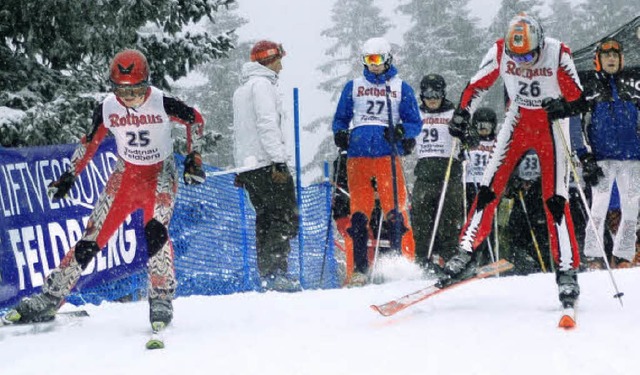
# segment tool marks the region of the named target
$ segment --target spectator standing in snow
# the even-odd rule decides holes
[[[298,216],[293,179],[287,165],[287,155],[283,130],[283,118],[282,103],[277,90],[278,75],[282,68],[282,58],[286,55],[282,45],[265,39],[256,43],[251,50],[250,61],[244,64],[242,68],[243,83],[235,92],[233,98],[234,120],[234,156],[236,167],[251,169],[236,175],[236,185],[245,189],[256,212],[256,243],[258,268],[264,289],[288,292],[300,291],[300,284],[297,278],[288,276],[288,256],[291,249],[289,240],[298,234]]]
[[[375,202],[375,191],[372,185],[372,179],[376,180],[378,193],[385,220],[394,229],[390,239],[392,248],[400,250],[407,258],[414,260],[415,247],[412,230],[407,211],[407,193],[399,156],[410,151],[421,128],[421,120],[413,89],[398,77],[396,68],[392,63],[391,45],[384,38],[371,38],[364,43],[362,52],[363,76],[347,82],[341,94],[332,125],[336,147],[348,152],[347,169],[349,190],[351,194],[351,225],[348,231],[353,241],[355,270],[351,283],[363,284],[368,282],[369,264],[367,257],[368,225]],[[395,176],[391,160],[395,160]]]
[[[458,234],[463,222],[464,214],[462,176],[462,166],[460,146],[448,132],[448,126],[455,108],[454,104],[446,98],[446,80],[439,74],[427,74],[422,79],[420,85],[420,110],[422,121],[422,131],[416,138],[416,150],[418,161],[414,169],[415,181],[411,199],[411,207],[416,251],[416,262],[426,270],[430,265],[438,273],[444,265],[445,261],[453,256]],[[439,223],[435,222],[446,175],[449,177]],[[438,227],[430,260],[427,257],[433,231]],[[449,172],[448,170],[450,157],[452,158]]]
[[[70,250],[60,264],[45,280],[41,293],[21,300],[15,309],[6,314],[4,319],[16,322],[35,322],[51,320],[92,259],[107,243],[109,239],[129,214],[140,208],[144,211],[144,227],[148,253],[150,320],[154,329],[159,329],[170,323],[173,316],[172,301],[177,285],[173,263],[173,250],[168,231],[178,186],[171,133],[174,126],[171,120],[187,125],[190,140],[187,145],[189,152],[184,162],[184,180],[186,184],[199,184],[205,181],[199,150],[205,123],[198,111],[171,97],[149,84],[149,66],[145,56],[137,50],[125,50],[115,55],[110,67],[110,79],[113,90],[94,111],[92,131],[84,137],[72,157],[70,169],[49,185],[49,193],[53,199],[63,199],[74,185],[75,179],[88,164],[109,131],[115,136],[118,156],[116,165],[89,218],[86,229],[81,238]]]
[[[454,114],[450,129],[453,135],[463,138],[468,128],[470,115],[478,105],[482,96],[501,76],[510,101],[504,122],[497,137],[497,144],[468,218],[461,232],[457,255],[447,262],[445,270],[449,277],[440,280],[444,284],[471,276],[474,272],[473,253],[491,231],[494,213],[512,172],[526,152],[533,148],[539,156],[542,176],[542,192],[549,233],[551,252],[557,265],[556,279],[559,292],[559,298],[565,308],[571,308],[580,294],[576,275],[580,260],[567,200],[567,157],[558,127],[549,123],[555,118],[549,118],[547,111],[543,106],[543,99],[560,97],[569,102],[578,100],[582,90],[569,48],[556,39],[545,37],[542,28],[534,17],[521,13],[510,21],[505,37],[495,41],[480,65],[480,70],[472,78],[462,94],[460,103]]]
[[[585,87],[582,98],[588,103],[583,120],[583,126],[585,137],[585,145],[576,150],[583,166],[583,179],[591,188],[591,216],[598,231],[590,223],[586,225],[584,252],[588,263],[602,262],[602,253],[597,238],[603,239],[612,190],[615,181],[620,195],[620,225],[614,237],[612,263],[620,267],[629,266],[635,257],[636,230],[640,200],[640,135],[640,118],[638,114],[640,98],[634,95],[635,89],[626,83],[623,69],[624,59],[622,43],[612,38],[606,38],[598,44],[594,58],[595,70],[583,79]]]

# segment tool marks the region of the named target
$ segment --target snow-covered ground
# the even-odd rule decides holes
[[[425,285],[428,281],[411,279],[353,289],[305,291],[297,294],[251,293],[208,297],[197,296],[175,300],[175,321],[166,334],[166,349],[153,351],[145,350],[144,344],[148,336],[147,302],[107,303],[100,306],[85,306],[91,317],[63,324],[0,328],[0,374],[87,374],[96,375],[151,374],[289,375],[300,374],[398,374],[567,375],[572,374],[589,375],[638,374],[640,370],[637,354],[640,337],[640,268],[614,271],[616,281],[624,296],[624,309],[613,297],[613,288],[606,270],[581,274],[582,297],[579,304],[578,327],[570,332],[556,328],[560,309],[552,274],[494,278],[475,282],[436,296],[389,318],[382,317],[367,307],[411,292]]]

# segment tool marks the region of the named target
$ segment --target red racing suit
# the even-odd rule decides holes
[[[479,103],[482,96],[495,82],[499,76],[503,78],[510,102],[504,123],[497,134],[497,143],[482,180],[480,192],[474,201],[460,236],[460,248],[473,252],[484,240],[491,230],[493,216],[511,174],[525,153],[532,149],[538,154],[540,162],[544,208],[548,226],[551,251],[559,270],[576,269],[579,265],[579,253],[568,203],[568,160],[559,128],[549,122],[546,111],[541,107],[542,99],[549,97],[554,98],[563,97],[568,103],[576,100],[581,96],[582,88],[568,47],[553,38],[545,38],[537,60],[534,64],[526,68],[520,67],[505,53],[504,40],[500,39],[493,45],[481,63],[481,67],[462,93],[460,107],[472,113]]]
[[[93,113],[93,130],[82,139],[80,144],[73,154],[71,172],[77,176],[89,163],[103,139],[110,132],[115,136],[118,158],[114,169],[90,216],[86,229],[78,243],[68,252],[58,268],[53,270],[43,288],[45,292],[61,297],[69,293],[92,257],[106,245],[109,239],[130,213],[141,208],[144,212],[145,235],[149,252],[148,268],[149,278],[149,298],[172,299],[176,288],[176,281],[173,263],[173,247],[168,235],[168,227],[173,211],[177,187],[177,172],[173,155],[172,133],[173,121],[187,125],[187,147],[189,152],[198,147],[203,134],[204,120],[199,112],[176,99],[165,96],[161,90],[150,86],[141,106],[135,109],[124,106],[114,94],[109,94]]]

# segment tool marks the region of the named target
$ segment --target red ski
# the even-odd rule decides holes
[[[412,293],[388,302],[380,305],[371,305],[370,307],[384,316],[391,316],[417,303],[442,292],[462,285],[474,281],[498,274],[502,272],[512,269],[514,265],[503,259],[498,261],[479,268],[475,276],[449,285],[445,287],[441,288],[435,285],[432,285]]]

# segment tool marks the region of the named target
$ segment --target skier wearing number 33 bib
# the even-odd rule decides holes
[[[576,271],[579,265],[579,253],[568,203],[568,168],[563,136],[559,133],[560,127],[554,125],[543,103],[544,98],[563,98],[565,104],[579,100],[582,89],[569,47],[555,39],[546,37],[537,20],[521,12],[510,21],[505,37],[495,42],[480,64],[480,69],[471,79],[461,96],[461,100],[450,124],[450,132],[456,136],[464,134],[468,127],[470,115],[478,106],[484,93],[502,76],[509,101],[504,121],[497,136],[497,144],[486,170],[477,196],[471,207],[468,217],[459,237],[458,254],[448,261],[444,270],[451,280],[467,278],[473,269],[472,254],[491,231],[493,216],[511,174],[527,151],[533,150],[538,154],[540,162],[544,208],[549,232],[550,248],[557,269],[556,280],[558,285],[560,301],[566,306],[572,306],[579,294]]]
[[[173,98],[164,95],[162,91],[149,85],[149,65],[144,55],[136,50],[125,50],[115,55],[110,67],[111,93],[94,109],[92,129],[82,140],[72,157],[69,169],[49,185],[48,192],[53,200],[66,198],[77,177],[91,160],[103,139],[110,132],[115,136],[118,158],[113,171],[90,216],[82,237],[69,251],[59,265],[46,277],[41,293],[22,299],[16,307],[4,316],[4,320],[13,323],[25,323],[51,320],[86,268],[129,214],[139,209],[144,210],[144,231],[147,242],[150,315],[151,323],[169,324],[173,316],[172,301],[177,286],[173,263],[173,249],[168,230],[178,186],[177,173],[173,153],[172,131],[174,121],[187,126],[187,140],[189,153],[184,162],[184,180],[186,184],[201,184],[205,178],[200,155],[196,150],[201,144],[204,122],[199,111]]]

